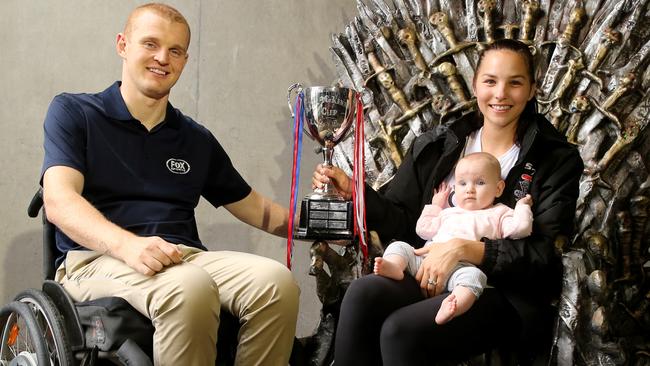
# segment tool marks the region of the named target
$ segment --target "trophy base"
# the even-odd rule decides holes
[[[353,226],[353,205],[351,201],[347,201],[339,198],[317,198],[305,197],[301,204],[300,220],[298,229],[294,233],[294,238],[299,239],[322,240],[352,240],[354,235]]]

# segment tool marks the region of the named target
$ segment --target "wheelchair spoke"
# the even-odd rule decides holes
[[[40,304],[30,298],[24,298],[20,300],[27,304],[30,308],[40,329],[47,348],[48,357],[52,366],[59,366],[59,361],[57,355],[57,340],[52,331],[52,325],[45,314],[45,311]]]
[[[15,299],[24,306],[24,309],[29,313],[24,316],[32,319],[34,331],[33,337],[37,338],[39,342],[35,344],[42,348],[32,347],[35,349],[42,349],[39,359],[48,366],[65,366],[74,365],[74,360],[70,349],[66,343],[65,331],[61,314],[47,294],[40,290],[32,289],[28,289],[16,295]]]
[[[56,358],[56,347],[54,338],[51,329],[50,325],[42,310],[36,303],[28,303],[34,314],[47,346],[48,350],[49,360],[55,360]],[[51,365],[57,365],[57,363],[53,361]]]
[[[23,358],[31,358],[35,353],[35,346],[34,346],[29,333],[28,326],[22,317],[15,313],[11,313],[8,318],[5,327],[3,341],[2,339],[1,354],[2,360],[11,360],[22,355]]]

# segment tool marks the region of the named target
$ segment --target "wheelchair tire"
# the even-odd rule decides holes
[[[0,308],[0,336],[1,340],[0,347],[0,365],[17,365],[34,366],[49,365],[47,349],[42,333],[31,309],[27,304],[18,301],[14,301]]]
[[[15,300],[28,305],[39,327],[46,346],[49,360],[50,362],[46,365],[59,366],[71,366],[75,365],[73,356],[65,334],[65,329],[63,325],[63,317],[50,298],[44,292],[34,289],[28,289],[16,295]]]

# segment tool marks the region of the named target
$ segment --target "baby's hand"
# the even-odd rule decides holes
[[[437,190],[434,189],[434,194],[432,200],[432,204],[440,207],[444,207],[448,197],[451,191],[451,187],[447,185],[447,183],[446,182],[442,182]]]
[[[527,194],[527,195],[520,199],[517,203],[518,204],[523,204],[527,205],[532,206],[533,202],[532,198],[530,194]]]

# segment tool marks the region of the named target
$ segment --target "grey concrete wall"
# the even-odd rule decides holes
[[[328,48],[330,33],[343,31],[345,25],[356,13],[354,0],[178,0],[169,2],[183,13],[191,24],[193,35],[188,64],[170,99],[174,105],[209,128],[218,138],[242,174],[255,189],[288,206],[290,185],[291,145],[291,121],[286,103],[286,88],[295,81],[310,85],[330,84],[335,76]],[[128,12],[143,1],[68,0],[64,1],[29,0],[3,0],[0,21],[0,104],[0,155],[3,160],[0,183],[0,301],[4,304],[23,288],[39,286],[41,281],[41,221],[27,218],[26,207],[37,187],[42,159],[42,121],[51,98],[61,92],[99,92],[120,77],[121,60],[115,53],[115,36],[122,28]],[[228,249],[252,252],[284,262],[286,241],[255,230],[237,221],[223,209],[216,210],[202,201],[197,211],[200,235],[210,249]],[[320,306],[316,297],[314,279],[308,275],[308,242],[298,242],[295,252],[294,274],[302,289],[298,336],[310,334],[316,325]],[[312,142],[305,139],[301,196],[307,193],[310,174],[318,159],[312,151]]]

